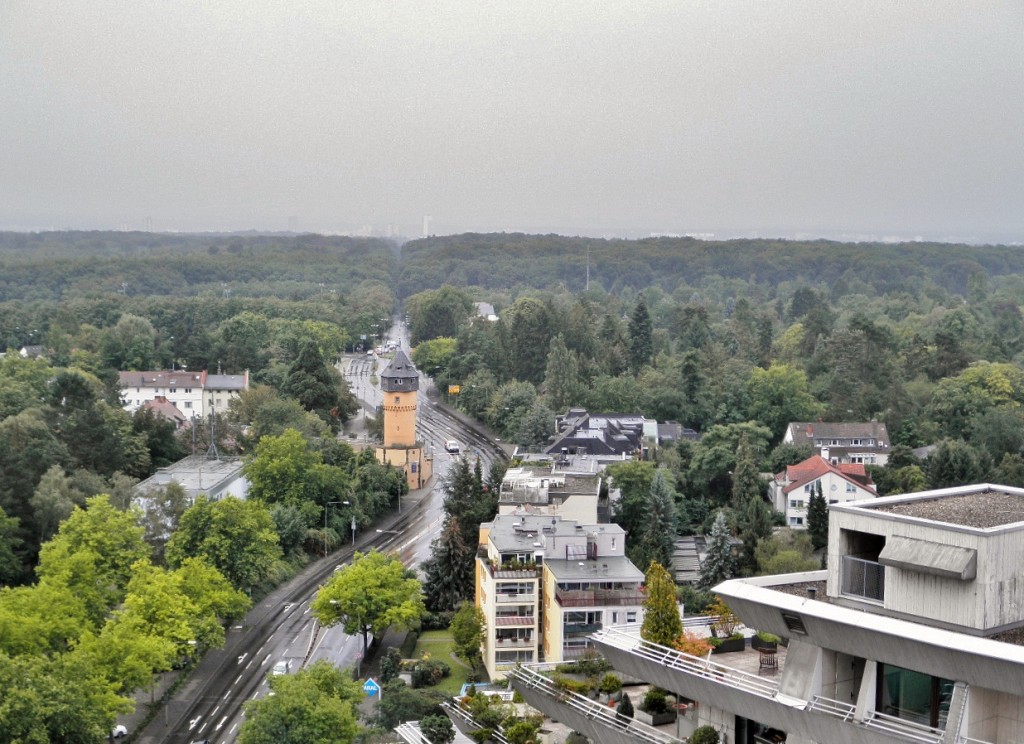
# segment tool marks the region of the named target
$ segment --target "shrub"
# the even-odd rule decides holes
[[[397,678],[401,668],[402,659],[401,654],[397,648],[393,647],[389,647],[380,662],[380,683],[386,683]]]
[[[688,739],[688,744],[719,744],[720,740],[718,731],[712,726],[705,725],[697,728],[693,731]]]
[[[648,690],[645,694],[640,706],[641,711],[654,715],[670,712],[667,699],[667,695],[664,690],[655,687]]]
[[[684,630],[682,635],[677,640],[675,645],[676,649],[682,652],[693,656],[700,657],[706,656],[712,647],[712,643],[707,639],[689,630]]]
[[[412,679],[413,687],[432,686],[437,684],[451,673],[449,665],[442,661],[430,659],[426,657],[415,663],[412,672]]]
[[[433,744],[448,744],[453,741],[455,734],[454,729],[450,720],[446,715],[431,715],[420,720],[420,730],[424,736]]]
[[[607,694],[612,694],[618,692],[622,687],[622,681],[619,676],[611,672],[607,672],[602,678],[598,687],[599,692]]]
[[[632,719],[634,716],[634,709],[628,693],[623,693],[622,697],[619,702],[617,708],[617,715],[622,718]]]
[[[758,631],[756,635],[759,641],[766,643],[779,643],[781,639],[777,635],[763,631]]]
[[[565,744],[589,744],[589,741],[587,737],[579,732],[573,731],[566,737]]]

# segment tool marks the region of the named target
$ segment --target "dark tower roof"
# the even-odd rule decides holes
[[[418,383],[419,379],[418,372],[403,350],[399,349],[395,353],[394,357],[389,364],[380,375],[381,387],[384,392],[408,392],[418,390]]]

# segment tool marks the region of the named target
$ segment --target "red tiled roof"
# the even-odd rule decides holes
[[[788,466],[786,470],[776,476],[777,480],[789,481],[789,485],[784,487],[783,492],[787,494],[800,487],[829,473],[833,473],[863,489],[874,491],[873,484],[863,464],[846,464],[834,465],[818,455],[814,455],[800,463]]]

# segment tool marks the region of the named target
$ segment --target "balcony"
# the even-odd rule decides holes
[[[862,598],[878,602],[884,602],[885,578],[885,567],[879,563],[848,556],[842,556],[841,592],[845,595]]]
[[[636,589],[598,589],[594,590],[556,590],[555,599],[563,607],[592,607],[615,606],[641,606],[645,598],[643,593]]]
[[[505,637],[499,636],[495,638],[495,646],[496,650],[517,648],[533,648],[535,645],[535,640],[531,637]]]
[[[495,597],[496,602],[500,604],[536,604],[536,594],[532,593],[525,593],[511,594],[497,593]]]
[[[600,630],[602,627],[602,623],[567,623],[563,625],[563,635],[573,635],[594,633]]]
[[[536,623],[536,618],[532,615],[507,615],[503,616],[496,616],[494,622],[496,627],[533,627]]]

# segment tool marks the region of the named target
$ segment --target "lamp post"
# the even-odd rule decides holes
[[[348,504],[350,502],[344,501],[330,501],[325,503],[324,526],[324,555],[327,556],[327,537],[328,519],[329,507],[332,505]]]
[[[342,504],[353,506],[353,511],[350,524],[351,528],[352,536],[352,544],[354,547],[356,540],[356,535],[357,525],[356,521],[355,514],[356,505],[354,501],[353,502],[347,501],[338,502]],[[355,498],[353,495],[353,499]]]

